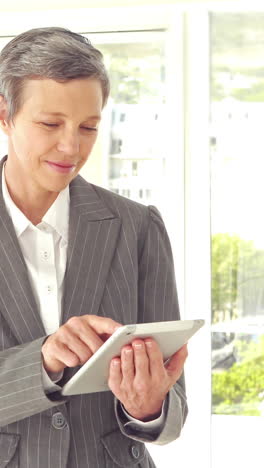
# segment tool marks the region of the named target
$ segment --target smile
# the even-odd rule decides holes
[[[62,173],[69,173],[73,172],[76,166],[77,165],[65,162],[56,162],[46,161],[49,167],[57,172]]]

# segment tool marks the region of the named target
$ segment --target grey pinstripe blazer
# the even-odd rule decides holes
[[[178,382],[169,394],[166,403],[166,422],[159,432],[151,435],[146,431],[140,430],[132,423],[125,425],[126,421],[118,403],[110,391],[106,392],[62,398],[58,391],[47,396],[43,389],[41,366],[41,346],[46,337],[30,284],[26,267],[11,220],[6,211],[0,186],[0,468],[106,468],[129,467],[153,468],[154,464],[144,445],[148,441],[159,444],[166,443],[178,437],[187,414],[187,410],[183,378]],[[110,317],[122,323],[128,323],[178,319],[179,314],[171,251],[164,225],[158,212],[154,207],[146,207],[88,183],[78,175],[70,185],[70,219],[68,255],[62,313],[62,324],[72,316],[90,313]],[[67,381],[77,369],[64,371],[63,382]],[[3,159],[0,164],[0,184],[3,163]]]

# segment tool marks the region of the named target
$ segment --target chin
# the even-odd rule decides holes
[[[42,185],[43,188],[50,192],[58,192],[58,193],[65,189],[70,183],[72,179],[68,180],[57,182],[54,181],[53,184],[50,180],[49,183],[43,184]]]

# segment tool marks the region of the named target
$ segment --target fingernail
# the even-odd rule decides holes
[[[120,361],[118,360],[113,360],[112,363],[113,366],[118,366],[120,363]]]
[[[125,354],[130,354],[132,351],[132,349],[130,348],[125,348],[124,350]]]
[[[152,348],[152,342],[150,341],[145,341],[146,346],[150,348],[151,346]]]
[[[140,343],[135,343],[133,344],[136,349],[141,349],[142,348],[142,344]]]

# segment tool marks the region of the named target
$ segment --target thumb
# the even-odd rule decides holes
[[[178,350],[175,354],[173,354],[169,361],[165,366],[166,369],[169,375],[172,376],[178,380],[182,373],[184,364],[188,355],[188,353],[187,344],[186,344]]]

